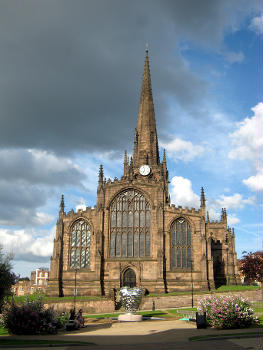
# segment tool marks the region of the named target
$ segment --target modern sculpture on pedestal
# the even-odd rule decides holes
[[[142,315],[138,315],[134,314],[138,309],[141,302],[142,297],[143,293],[143,289],[139,287],[130,288],[128,287],[124,287],[120,289],[120,291],[121,303],[127,313],[125,314],[119,315],[118,320],[121,321],[128,321],[133,322],[137,321],[142,321]]]

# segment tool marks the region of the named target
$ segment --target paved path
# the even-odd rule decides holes
[[[175,349],[182,350],[186,349],[191,350],[241,350],[245,349],[250,350],[263,350],[263,345],[262,338],[221,340],[197,341],[189,342],[189,337],[204,335],[219,335],[223,336],[232,333],[240,333],[241,335],[245,332],[257,331],[262,333],[262,329],[217,330],[209,328],[205,329],[196,329],[195,323],[176,320],[170,320],[166,321],[151,321],[128,323],[108,323],[88,324],[87,327],[79,331],[71,332],[55,335],[47,335],[39,336],[38,339],[51,339],[73,341],[85,341],[93,343],[97,345],[88,345],[77,347],[74,349],[103,350],[154,350],[159,349],[168,350]],[[21,339],[35,339],[35,336],[12,336],[12,338]],[[73,347],[64,345],[61,347],[56,348],[66,350],[72,349]],[[34,347],[33,349],[50,349],[50,347]]]

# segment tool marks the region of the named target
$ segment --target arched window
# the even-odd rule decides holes
[[[134,189],[129,189],[119,194],[113,201],[110,207],[110,257],[150,257],[150,205],[143,195]]]
[[[172,223],[171,230],[171,268],[191,268],[191,228],[188,222],[183,218],[179,218]]]
[[[90,244],[91,232],[90,225],[85,221],[81,219],[74,224],[72,228],[71,242],[70,253],[70,268],[85,268],[89,267],[90,263]]]

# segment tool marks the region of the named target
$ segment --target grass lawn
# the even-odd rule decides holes
[[[254,312],[262,312],[263,314],[263,302],[261,301],[257,301],[259,302],[255,302],[252,304]]]
[[[170,309],[164,310],[144,311],[139,311],[135,313],[147,317],[158,317],[162,318],[181,317],[186,313],[189,312],[195,312],[197,308],[187,308],[183,309]],[[113,313],[111,314],[101,314],[85,315],[84,318],[93,319],[99,319],[116,317],[120,315],[122,313]]]
[[[137,313],[146,317],[157,317],[164,318],[171,317],[167,312],[167,310],[155,310],[153,311],[138,311]]]
[[[82,316],[85,318],[92,319],[99,319],[108,318],[117,317],[122,313],[110,313],[106,314],[94,314],[86,315]]]
[[[7,336],[8,335],[8,331],[4,328],[0,326],[0,336]]]
[[[260,288],[259,286],[247,285],[225,285],[216,289],[216,290],[217,293],[222,292],[241,291],[252,290],[260,290]]]
[[[174,317],[174,315],[169,314],[169,311],[167,310],[156,310],[152,311],[139,311],[135,313],[147,317],[156,317],[165,318]],[[107,318],[118,317],[118,316],[123,313],[118,312],[120,313],[102,314],[97,314],[89,315],[85,315],[84,318],[93,319],[100,319]]]
[[[37,300],[40,296],[42,298],[42,302],[45,303],[63,302],[74,301],[74,296],[60,297],[46,297],[45,295],[39,294],[31,294],[33,295],[23,296],[14,296],[14,299],[15,303],[20,304],[21,304],[27,301],[25,300],[33,301]],[[76,297],[76,301],[96,300],[100,300],[105,299],[99,296],[78,296]]]

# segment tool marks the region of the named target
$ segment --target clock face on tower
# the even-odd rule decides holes
[[[146,176],[150,174],[151,168],[147,165],[142,165],[139,169],[140,174],[144,176]]]

